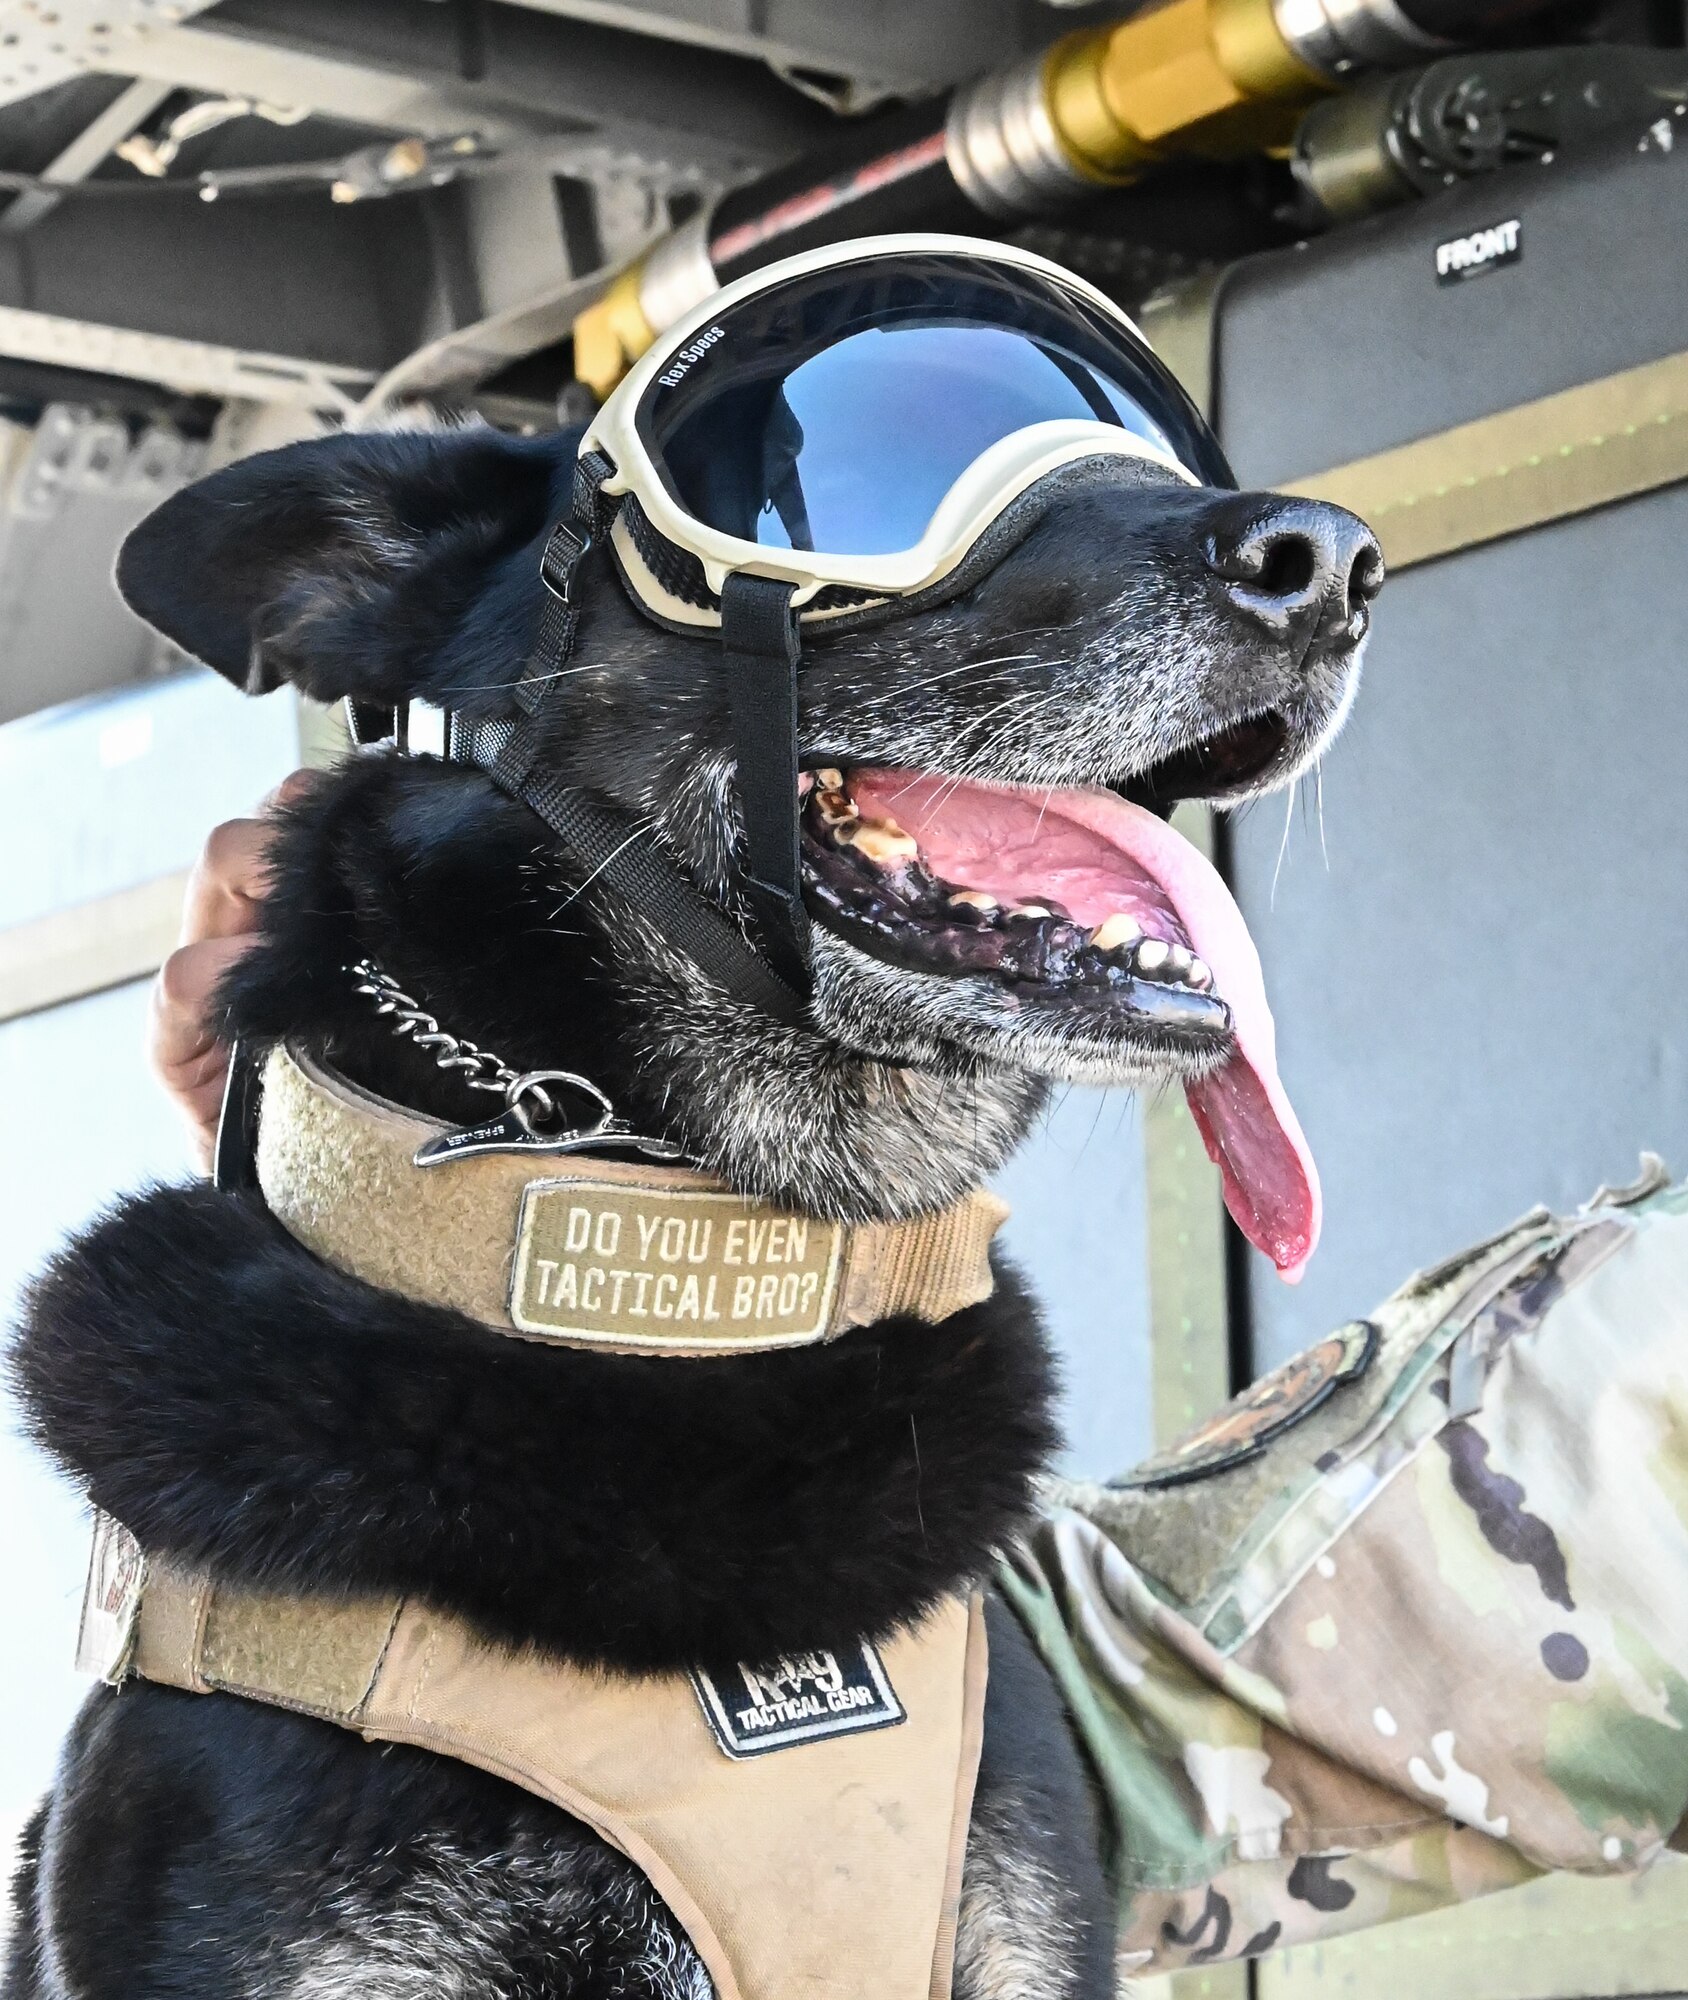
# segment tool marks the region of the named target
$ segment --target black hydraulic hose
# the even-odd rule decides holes
[[[827,149],[788,164],[722,197],[709,219],[707,255],[718,282],[725,283],[761,264],[836,240],[841,234],[862,235],[900,231],[917,225],[933,229],[965,229],[977,224],[978,214],[956,182],[945,155],[946,102],[925,102],[864,121]]]

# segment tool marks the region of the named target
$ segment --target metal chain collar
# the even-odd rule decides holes
[[[688,1157],[672,1142],[638,1134],[616,1113],[612,1100],[588,1078],[562,1069],[520,1072],[497,1055],[450,1031],[373,960],[364,957],[347,968],[357,994],[371,1001],[377,1014],[390,1020],[393,1033],[427,1051],[438,1068],[456,1074],[467,1087],[503,1096],[504,1113],[482,1125],[443,1134],[418,1150],[415,1163],[421,1167],[478,1153],[515,1150],[584,1151],[596,1147],[627,1147],[665,1161]],[[571,1089],[588,1100],[593,1113],[584,1124],[570,1126],[560,1098]]]
[[[395,1036],[409,1036],[417,1046],[430,1051],[438,1068],[460,1072],[462,1081],[471,1088],[507,1095],[518,1074],[511,1066],[473,1042],[445,1031],[438,1020],[372,960],[364,957],[349,968],[357,995],[373,1000],[377,1014],[391,1019]]]

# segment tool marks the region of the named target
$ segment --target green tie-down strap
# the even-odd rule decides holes
[[[1688,1190],[1665,1187],[1662,1171],[1563,1220],[1540,1210],[1500,1237],[1412,1280],[1374,1312],[1253,1389],[1194,1437],[1113,1485],[1051,1484],[1044,1523],[1003,1567],[1001,1582],[1059,1680],[1107,1803],[1123,1971],[1161,1971],[1293,1945],[1482,1895],[1548,1870],[1635,1872],[1672,1844],[1688,1817]]]

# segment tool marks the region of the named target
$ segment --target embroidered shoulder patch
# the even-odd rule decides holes
[[[695,1668],[691,1676],[701,1707],[719,1746],[731,1758],[742,1759],[834,1736],[893,1726],[906,1720],[906,1713],[891,1686],[876,1648],[864,1641],[841,1652],[817,1651],[792,1655],[762,1667],[741,1666],[720,1678]]]
[[[1377,1352],[1378,1330],[1370,1321],[1353,1321],[1259,1379],[1197,1428],[1132,1471],[1108,1482],[1119,1488],[1154,1488],[1183,1483],[1233,1468],[1255,1457],[1272,1441],[1319,1407],[1337,1387],[1361,1377]]]

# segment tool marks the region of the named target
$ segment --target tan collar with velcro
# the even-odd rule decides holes
[[[900,1314],[935,1323],[991,1295],[989,1249],[1007,1206],[982,1188],[938,1213],[908,1221],[850,1225],[798,1216],[752,1201],[694,1170],[585,1157],[491,1152],[418,1169],[417,1149],[447,1129],[350,1084],[294,1050],[278,1046],[267,1060],[257,1148],[258,1181],[267,1205],[292,1235],[330,1264],[363,1281],[461,1313],[520,1338],[620,1352],[703,1356],[803,1346]]]

